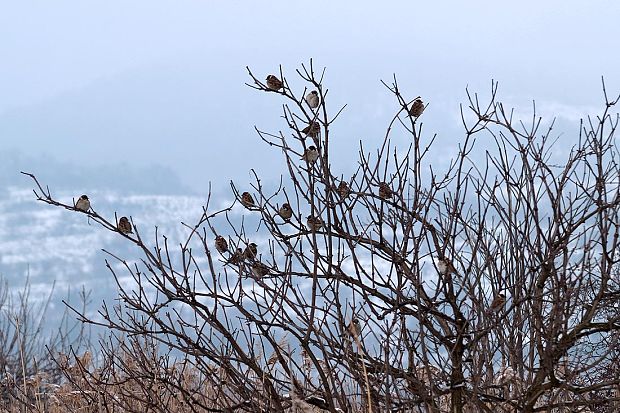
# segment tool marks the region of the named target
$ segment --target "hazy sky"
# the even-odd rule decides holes
[[[378,142],[395,105],[379,79],[389,80],[395,72],[404,91],[414,97],[421,94],[430,104],[425,120],[427,132],[438,132],[442,144],[454,144],[459,102],[465,99],[464,87],[487,93],[492,78],[500,82],[500,98],[527,111],[535,98],[542,111],[572,120],[601,108],[600,76],[605,75],[609,91],[620,92],[620,57],[618,51],[620,3],[613,1],[428,2],[320,1],[305,2],[177,1],[19,1],[0,3],[0,150],[12,149],[81,164],[161,164],[174,170],[185,184],[201,192],[209,180],[223,185],[230,179],[249,179],[248,169],[256,167],[268,176],[279,175],[278,154],[261,143],[253,131],[254,125],[273,131],[285,128],[281,118],[281,101],[273,94],[261,94],[245,86],[247,64],[259,77],[277,71],[280,63],[288,74],[312,57],[318,67],[326,66],[331,111],[348,102],[348,106],[339,123],[334,126],[334,145],[340,154],[356,151],[357,141]],[[36,172],[36,164],[26,168]]]

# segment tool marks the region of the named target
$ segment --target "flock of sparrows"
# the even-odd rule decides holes
[[[117,226],[117,230],[124,234],[132,234],[133,232],[132,228],[132,224],[126,216],[122,216],[118,221]],[[84,194],[80,196],[74,206],[75,209],[83,212],[87,212],[91,209],[91,204],[88,196]]]

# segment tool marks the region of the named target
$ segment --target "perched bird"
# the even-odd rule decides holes
[[[351,191],[349,186],[347,182],[343,181],[341,181],[337,188],[337,192],[341,199],[345,199],[349,196]]]
[[[381,182],[379,185],[379,189],[378,193],[380,198],[384,199],[388,199],[392,197],[393,196],[393,192],[389,185],[385,182]]]
[[[437,262],[437,268],[440,274],[444,275],[448,275],[456,272],[455,268],[450,260],[444,257],[445,258],[440,258]]]
[[[309,107],[314,109],[318,107],[319,105],[319,96],[317,91],[313,90],[305,96],[305,100]]]
[[[305,136],[309,136],[314,138],[318,136],[320,134],[321,128],[319,122],[313,121],[301,131]]]
[[[425,108],[423,101],[419,98],[417,98],[413,103],[409,111],[410,115],[416,118],[420,116],[423,112]]]
[[[243,251],[241,248],[237,248],[235,253],[233,253],[230,257],[227,262],[231,264],[240,264],[243,260],[244,256]]]
[[[241,198],[241,203],[247,208],[251,208],[255,206],[255,202],[252,196],[249,192],[243,192]]]
[[[87,195],[82,195],[78,200],[75,205],[75,209],[85,212],[87,212],[90,208],[90,203],[89,199]]]
[[[244,252],[244,257],[249,260],[252,260],[256,258],[257,252],[257,246],[255,243],[252,243],[248,244]]]
[[[217,235],[215,239],[215,246],[218,251],[222,254],[228,251],[228,244],[226,240],[223,236],[219,235]]]
[[[503,293],[499,293],[493,300],[490,305],[489,310],[491,312],[497,312],[501,310],[504,306],[506,302],[506,297]]]
[[[268,266],[259,261],[257,261],[252,264],[251,268],[252,274],[253,274],[255,278],[261,278],[269,274],[270,270]]]
[[[132,225],[127,217],[124,216],[119,219],[117,226],[119,232],[126,234],[130,234],[133,233],[132,229]]]
[[[315,146],[311,145],[305,151],[301,159],[305,161],[309,164],[314,164],[317,160],[319,156],[319,153]]]
[[[279,208],[278,213],[283,219],[288,221],[292,216],[293,215],[293,211],[291,207],[288,203],[285,203]]]
[[[360,335],[361,331],[361,325],[358,319],[354,317],[347,325],[346,328],[346,332],[352,337],[357,337]]]
[[[319,217],[314,217],[310,214],[307,218],[307,222],[308,228],[312,231],[317,231],[321,229],[323,225],[323,220]]]
[[[267,87],[271,90],[277,91],[281,89],[283,86],[283,82],[274,75],[268,75],[266,79],[266,81]]]

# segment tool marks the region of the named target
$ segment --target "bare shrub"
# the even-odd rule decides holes
[[[618,259],[620,197],[618,153],[614,138],[619,115],[611,113],[618,100],[606,97],[602,115],[584,120],[574,146],[563,146],[553,135],[554,122],[544,123],[534,111],[530,122],[513,119],[513,112],[499,101],[495,82],[486,98],[467,92],[468,104],[461,109],[464,133],[458,140],[458,151],[443,166],[431,163],[430,151],[446,139],[424,133],[423,120],[432,109],[399,89],[396,79],[385,87],[394,95],[394,114],[380,147],[370,152],[360,143],[356,172],[345,175],[331,167],[330,158],[331,127],[343,109],[331,110],[322,73],[316,73],[311,62],[289,77],[280,69],[267,83],[248,69],[252,88],[282,102],[285,131],[274,133],[255,129],[262,140],[282,153],[285,176],[275,187],[256,176],[255,183],[231,186],[235,201],[227,208],[215,210],[210,194],[201,217],[187,228],[187,238],[177,246],[156,231],[154,245],[144,240],[141,229],[134,226],[133,234],[119,231],[116,219],[97,214],[95,199],[86,213],[58,200],[33,176],[37,200],[87,216],[104,230],[114,231],[141,250],[141,258],[133,264],[109,252],[108,266],[120,289],[119,302],[101,309],[102,322],[82,316],[82,321],[107,327],[113,336],[102,344],[104,356],[99,367],[82,368],[83,381],[75,380],[72,386],[127,411],[259,411],[312,410],[385,412],[505,412],[618,411],[618,333],[620,329]],[[311,108],[304,97],[316,89],[319,107]],[[121,283],[117,264],[134,280],[131,286]],[[406,149],[392,146],[393,136],[410,141]],[[241,222],[234,213],[245,210]]]

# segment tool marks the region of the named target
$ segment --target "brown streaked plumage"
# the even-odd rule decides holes
[[[304,136],[309,136],[314,138],[320,135],[321,129],[319,122],[313,121],[301,131]]]
[[[506,302],[506,297],[503,293],[499,293],[494,299],[490,305],[489,310],[492,312],[497,312],[501,310],[504,306]]]
[[[319,217],[314,217],[310,214],[307,218],[307,224],[308,228],[312,231],[317,231],[321,229],[323,225],[323,220]]]
[[[249,192],[243,192],[241,196],[241,204],[247,208],[251,208],[255,206],[255,202],[252,196]]]
[[[393,192],[389,185],[385,182],[381,182],[379,185],[379,189],[378,193],[380,198],[385,199],[389,199],[393,196]]]
[[[257,254],[257,246],[255,243],[252,243],[248,244],[244,252],[244,257],[249,260],[252,260],[256,258]]]
[[[437,262],[437,268],[440,274],[444,275],[448,275],[456,272],[455,268],[449,259],[445,258],[440,258]]]
[[[219,235],[217,235],[215,239],[215,246],[218,251],[222,254],[228,251],[228,244],[226,240],[223,236]]]
[[[278,213],[283,219],[288,221],[292,216],[293,215],[293,211],[291,207],[288,203],[285,203],[279,208]]]
[[[266,83],[268,88],[271,90],[276,91],[280,90],[283,86],[283,82],[274,75],[268,75],[266,79]]]
[[[237,248],[235,252],[230,257],[227,262],[231,264],[239,264],[243,261],[244,257],[243,251],[241,248]]]
[[[263,277],[269,274],[270,270],[268,266],[259,261],[257,261],[252,264],[251,269],[253,276],[258,279]]]
[[[117,226],[117,230],[118,229],[120,233],[129,234],[133,233],[132,228],[131,222],[129,220],[126,216],[124,216],[119,219]]]
[[[337,188],[337,192],[341,199],[345,199],[346,198],[350,195],[351,191],[351,190],[347,182],[343,181],[341,181]]]
[[[409,114],[414,117],[417,118],[422,114],[425,108],[423,101],[419,98],[417,98],[413,103],[410,109],[409,110]]]

